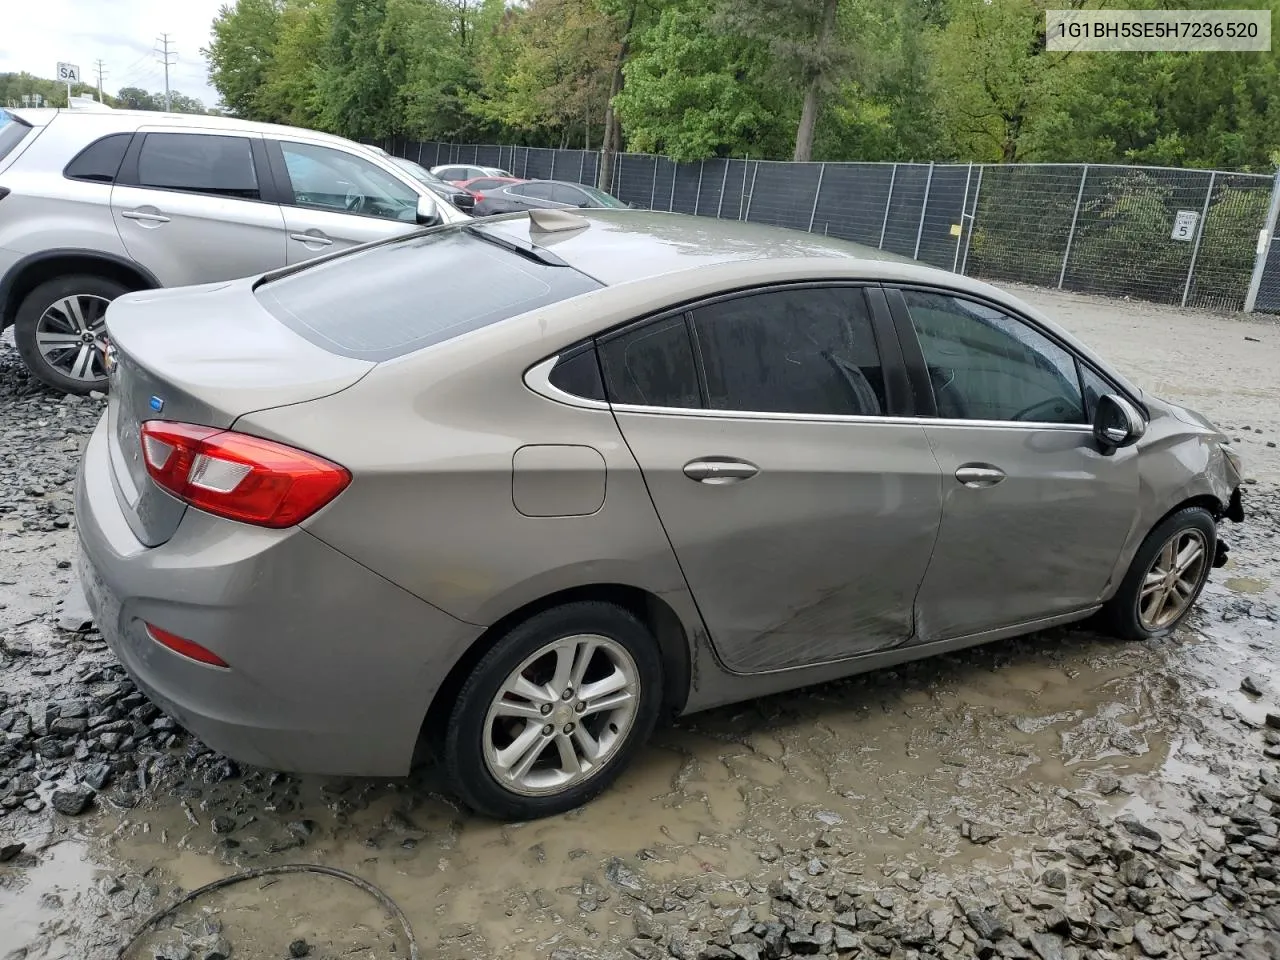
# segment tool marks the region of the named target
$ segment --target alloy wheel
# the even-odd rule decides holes
[[[99,381],[107,376],[106,360],[107,344],[105,314],[111,300],[94,294],[75,294],[59,299],[47,307],[37,322],[35,339],[37,348],[47,364],[69,378],[80,381]]]
[[[629,651],[616,641],[598,634],[568,636],[547,644],[524,660],[505,680],[487,711],[484,729],[484,756],[489,773],[506,789],[525,796],[541,796],[558,793],[586,781],[602,769],[623,744],[634,723],[641,693],[638,669]]]
[[[1156,555],[1144,578],[1137,602],[1137,613],[1142,626],[1149,631],[1162,630],[1175,622],[1183,615],[1194,599],[1199,588],[1208,558],[1207,541],[1199,529],[1187,528],[1174,533]]]

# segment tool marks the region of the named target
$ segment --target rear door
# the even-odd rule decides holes
[[[367,158],[332,146],[268,137],[267,145],[277,180],[283,191],[283,209],[287,241],[287,260],[291,265],[340,248],[395,236],[417,228],[416,211],[419,194],[414,188]]]
[[[939,290],[888,290],[908,359],[927,370],[928,381],[920,390],[935,397],[936,417],[922,422],[942,472],[943,516],[936,548],[917,602],[918,631],[922,641],[959,637],[1073,613],[1097,603],[1132,526],[1138,495],[1137,447],[1101,451],[1093,439],[1087,395],[1114,391],[1062,344],[1031,323],[991,303]]]
[[[720,657],[734,672],[753,673],[846,658],[906,643],[913,633],[912,603],[928,563],[940,516],[940,477],[920,423],[898,415],[911,411],[901,358],[880,290],[853,286],[801,285],[734,295],[647,322],[600,341],[599,351],[616,419],[635,457]]]
[[[246,277],[285,265],[284,222],[274,191],[261,138],[257,134],[144,128],[134,138],[124,158],[110,198],[113,219],[129,255],[144,266],[166,287]]]

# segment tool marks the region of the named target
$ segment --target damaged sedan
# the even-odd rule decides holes
[[[153,701],[213,748],[255,765],[325,773],[404,775],[422,743],[440,756],[452,788],[476,811],[521,820],[569,810],[608,786],[661,719],[1096,616],[1121,638],[1161,637],[1184,620],[1225,549],[1217,524],[1243,518],[1240,463],[1224,435],[1196,414],[1143,392],[1040,312],[992,286],[834,240],[750,224],[634,211],[547,211],[428,229],[247,280],[122,295],[107,312],[112,351],[109,408],[87,448],[76,487],[82,583],[104,637]]]

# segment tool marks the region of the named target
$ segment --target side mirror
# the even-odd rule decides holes
[[[1114,394],[1108,394],[1100,397],[1097,403],[1093,426],[1093,434],[1099,445],[1105,451],[1128,446],[1138,441],[1145,434],[1146,424],[1139,411],[1128,401]]]
[[[433,226],[438,225],[444,221],[436,203],[432,198],[425,196],[418,196],[415,219],[417,224],[424,226]]]

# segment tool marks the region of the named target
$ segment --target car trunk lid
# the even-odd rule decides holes
[[[246,280],[175,290],[155,290],[126,295],[112,304],[106,317],[112,355],[108,412],[110,456],[117,496],[136,537],[147,546],[161,545],[172,536],[188,507],[153,483],[144,464],[140,434],[142,422],[155,418],[229,429],[244,414],[328,396],[353,385],[375,365],[371,362],[330,353],[291,331],[262,308],[253,294],[254,280]]]

